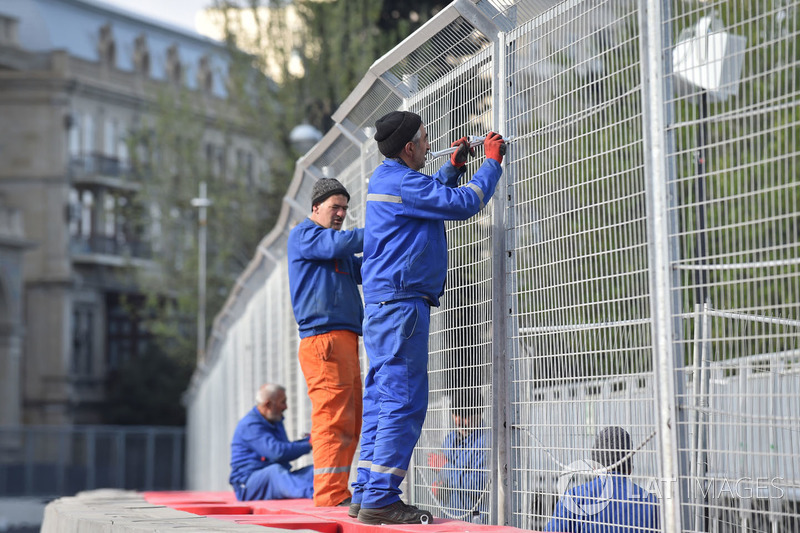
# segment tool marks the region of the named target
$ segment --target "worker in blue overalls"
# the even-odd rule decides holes
[[[406,111],[394,111],[377,120],[375,137],[380,151],[386,158],[370,177],[366,206],[362,283],[365,306],[363,329],[364,345],[370,362],[365,381],[360,460],[349,514],[368,524],[431,523],[432,513],[405,504],[400,498],[400,485],[405,476],[414,447],[419,437],[427,409],[428,381],[427,373],[430,306],[437,306],[444,289],[447,266],[447,248],[444,220],[465,220],[479,212],[491,198],[502,172],[501,164],[505,148],[502,136],[491,132],[484,142],[486,160],[468,183],[458,187],[468,155],[474,152],[465,136],[451,145],[459,148],[434,176],[421,173],[430,145],[426,128],[419,115]]]
[[[260,387],[256,395],[256,404],[238,423],[231,442],[231,472],[229,480],[239,501],[306,498],[313,498],[313,464],[293,471],[290,462],[310,452],[311,446],[308,435],[296,441],[289,441],[283,423],[283,413],[287,407],[285,387],[273,384],[265,384]]]

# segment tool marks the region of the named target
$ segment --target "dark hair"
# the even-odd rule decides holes
[[[611,426],[603,429],[596,436],[591,454],[591,459],[607,468],[623,459],[631,450],[631,438],[628,432],[623,428],[616,426]],[[632,457],[628,457],[626,460],[609,471],[625,474],[630,473],[632,468]]]

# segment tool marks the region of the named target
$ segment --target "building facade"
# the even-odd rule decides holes
[[[189,90],[196,113],[203,115],[202,150],[196,157],[213,159],[219,167],[245,168],[248,180],[266,175],[266,158],[255,140],[240,130],[224,128],[222,116],[227,96],[227,56],[225,47],[215,41],[89,0],[4,0],[0,5],[0,197],[9,210],[17,211],[26,234],[14,238],[30,247],[18,250],[21,292],[19,305],[8,305],[8,289],[0,290],[0,327],[15,324],[6,344],[19,346],[19,366],[17,378],[5,372],[0,383],[2,403],[17,402],[17,414],[7,416],[0,423],[47,424],[99,423],[107,376],[127,360],[148,349],[148,333],[130,310],[143,296],[137,286],[136,269],[157,269],[152,254],[157,253],[160,238],[158,226],[134,223],[129,211],[148,176],[130,164],[135,157],[131,133],[152,127],[160,96],[166,91]]]

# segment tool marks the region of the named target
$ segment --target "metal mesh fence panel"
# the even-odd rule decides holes
[[[797,76],[798,10],[794,2],[748,3],[709,2],[695,5],[675,2],[668,23],[675,37],[671,47],[673,96],[675,149],[672,159],[678,198],[671,215],[676,219],[674,238],[680,251],[673,267],[679,272],[678,298],[683,342],[678,348],[685,366],[676,369],[676,378],[688,383],[683,395],[675,400],[685,408],[686,441],[678,445],[690,469],[680,473],[684,494],[683,521],[698,530],[800,531],[797,509],[799,476],[797,452],[800,448],[798,417],[798,344],[800,337],[798,250],[800,243],[800,182],[794,169],[798,155],[797,118],[798,81]]]
[[[590,457],[595,435],[605,426],[624,426],[638,450],[634,460],[634,481],[657,474],[653,433],[652,362],[649,329],[649,296],[639,57],[639,31],[637,5],[618,2],[579,2],[566,9],[555,9],[525,24],[509,41],[510,54],[509,85],[514,87],[512,115],[517,137],[509,164],[513,178],[511,205],[514,241],[511,301],[511,377],[513,483],[526,487],[513,500],[514,522],[531,529],[544,529],[570,475]]]
[[[379,59],[334,115],[335,127],[299,161],[276,228],[263,240],[215,323],[206,362],[197,372],[187,396],[190,487],[205,490],[226,490],[228,446],[236,422],[252,405],[255,388],[266,380],[284,383],[288,393],[287,430],[296,436],[310,429],[310,404],[297,359],[298,338],[288,291],[286,241],[291,228],[309,214],[312,184],[321,177],[337,177],[352,193],[346,227],[362,226],[368,178],[381,159],[373,139],[375,120],[394,109],[410,109],[423,116],[434,152],[462,136],[498,131],[510,140],[502,179],[490,204],[471,220],[447,222],[448,278],[445,293],[431,317],[428,414],[403,489],[405,498],[438,518],[567,531],[614,519],[639,531],[800,531],[800,293],[800,183],[795,168],[798,157],[797,82],[798,2],[592,0],[456,0],[408,39]],[[447,463],[447,455],[470,441],[470,467]],[[616,456],[601,446],[623,430],[631,440]],[[468,163],[468,175],[477,170],[484,158],[481,147]],[[445,158],[429,160],[423,172],[434,173]],[[468,430],[457,431],[466,415]]]

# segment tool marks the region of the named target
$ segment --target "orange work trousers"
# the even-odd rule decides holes
[[[339,330],[301,339],[299,350],[299,362],[305,377],[312,406],[312,428],[310,440],[312,447],[314,470],[314,506],[335,506],[351,496],[348,485],[352,462],[360,437],[362,417],[362,384],[358,354],[358,335],[349,331]]]

